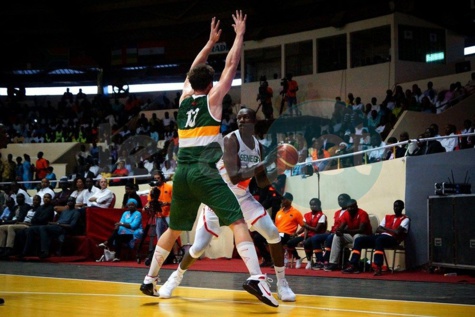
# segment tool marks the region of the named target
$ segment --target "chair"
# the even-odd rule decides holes
[[[405,257],[406,252],[405,251],[405,243],[403,240],[401,243],[393,248],[387,248],[384,250],[383,251],[384,258],[387,268],[392,272],[390,273],[394,273],[395,269],[395,262],[397,254],[403,254]],[[388,262],[385,251],[388,250],[393,251],[392,264],[390,267],[388,264]]]
[[[114,208],[116,200],[116,196],[114,192],[113,194],[113,197],[110,203],[108,208]]]

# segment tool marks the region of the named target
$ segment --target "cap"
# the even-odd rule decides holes
[[[290,193],[286,192],[285,194],[284,192],[283,199],[286,199],[290,201],[293,201],[293,195]]]

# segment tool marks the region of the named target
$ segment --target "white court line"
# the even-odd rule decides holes
[[[294,304],[285,304],[285,302],[279,303],[279,307],[296,307],[304,309],[310,309],[322,311],[344,312],[353,313],[362,313],[378,315],[393,316],[416,317],[432,317],[435,315],[419,315],[398,313],[386,312],[380,312],[361,310],[357,310],[333,308],[318,306],[313,306]],[[114,297],[123,297],[136,298],[145,297],[153,299],[160,300],[162,305],[172,305],[168,299],[162,299],[141,294],[137,295],[117,294],[104,294],[82,293],[67,293],[45,292],[16,292],[2,291],[2,293],[7,294],[53,295],[56,296],[62,295],[71,296],[91,296]],[[389,299],[380,299],[342,296],[315,295],[301,294],[296,294],[300,297],[340,298],[373,301],[407,302],[413,304],[421,304],[445,306],[456,306],[473,308],[473,305],[448,303],[440,303],[417,301],[408,301]],[[0,275],[9,276],[19,276],[27,278],[53,279],[60,280],[83,281],[103,283],[123,284],[132,285],[139,285],[139,283],[98,280],[53,277],[37,276],[23,275],[1,274]],[[178,299],[209,302],[242,303],[249,304],[263,305],[259,302],[255,302],[219,300],[188,297],[183,297],[177,296],[173,299]],[[186,286],[179,286],[182,288],[200,290],[227,292],[239,292],[248,293],[242,290],[236,290],[209,288],[205,288]]]

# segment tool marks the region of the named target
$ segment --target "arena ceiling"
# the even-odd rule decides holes
[[[47,62],[52,58],[60,57],[67,51],[72,62],[71,68],[97,67],[112,73],[119,68],[112,65],[112,51],[129,47],[148,45],[162,47],[163,51],[152,60],[144,61],[145,64],[173,64],[187,66],[209,36],[209,24],[212,16],[219,17],[223,31],[222,41],[231,44],[234,33],[231,27],[231,14],[237,9],[241,9],[249,15],[245,40],[258,40],[270,37],[331,26],[340,27],[347,23],[391,13],[395,10],[415,15],[440,24],[467,36],[475,36],[473,0],[458,0],[461,4],[457,6],[448,1],[446,6],[426,0],[294,0],[290,1],[250,0],[233,1],[213,0],[121,0],[79,1],[73,0],[59,4],[55,1],[32,2],[22,1],[10,1],[3,3],[0,12],[0,37],[3,50],[0,65],[1,81],[8,81],[12,76],[11,71],[21,69],[42,69],[49,72],[59,66]],[[187,70],[179,68],[172,71],[182,72]],[[142,76],[155,75],[149,71]],[[116,72],[114,76],[123,76]],[[162,70],[165,77],[167,70]]]

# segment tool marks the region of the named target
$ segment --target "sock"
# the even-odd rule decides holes
[[[150,283],[150,279],[151,280],[155,279],[158,275],[161,267],[168,256],[170,252],[158,246],[156,246],[153,255],[152,262],[151,262],[149,271],[147,275],[144,280],[144,283]]]
[[[239,243],[236,247],[239,254],[243,260],[251,276],[252,275],[261,275],[262,273],[261,268],[260,270],[259,262],[255,248],[254,244],[252,242],[248,241],[244,241],[244,242]]]
[[[274,266],[275,272],[276,272],[276,276],[278,281],[282,279],[285,279],[285,266],[281,267]]]

